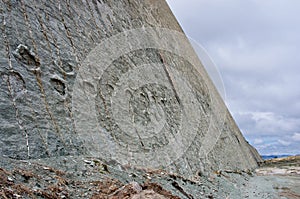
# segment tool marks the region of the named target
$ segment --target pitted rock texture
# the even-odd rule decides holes
[[[91,154],[91,147],[78,135],[74,118],[78,113],[76,109],[72,108],[72,102],[74,94],[74,85],[82,68],[82,64],[88,55],[102,40],[127,30],[150,27],[163,28],[183,32],[164,0],[135,0],[121,1],[117,0],[79,1],[55,1],[51,0],[35,1],[7,1],[1,0],[0,5],[0,25],[1,29],[0,46],[0,98],[0,156],[19,160],[40,159],[52,157],[87,155]],[[115,141],[114,146],[121,145],[126,153],[126,146],[130,146],[130,153],[137,151],[152,151],[167,145],[169,140],[181,132],[180,121],[185,116],[182,112],[184,105],[177,92],[172,77],[164,67],[171,65],[178,72],[178,76],[185,78],[191,92],[187,94],[196,97],[195,105],[201,110],[194,120],[198,120],[196,136],[180,157],[172,161],[167,170],[191,176],[199,172],[204,173],[212,170],[227,169],[244,169],[256,167],[259,156],[244,139],[222,100],[210,80],[202,65],[198,66],[202,72],[200,73],[183,58],[170,52],[150,48],[135,51],[123,55],[110,64],[100,78],[96,90],[96,107],[98,124],[103,129],[103,133]],[[168,87],[161,84],[145,84],[133,89],[127,88],[126,94],[129,100],[128,109],[131,115],[133,124],[137,125],[137,132],[143,131],[143,127],[148,131],[144,134],[122,131],[112,116],[115,109],[111,106],[115,90],[123,87],[120,83],[122,76],[142,64],[152,63],[163,66],[156,72],[163,77],[158,81],[167,82]],[[85,82],[84,88],[92,91],[96,88],[89,82]],[[164,121],[163,128],[157,130],[155,125],[151,126],[154,121],[157,126]],[[205,143],[210,149],[204,152],[199,150]],[[211,134],[211,139],[203,139],[207,133]],[[113,153],[110,159],[114,160]],[[166,160],[170,157],[166,154]]]

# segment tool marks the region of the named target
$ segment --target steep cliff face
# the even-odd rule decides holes
[[[185,36],[165,1],[159,0],[130,0],[126,1],[112,0],[86,1],[0,1],[1,47],[0,54],[0,153],[3,166],[8,158],[18,160],[31,160],[57,157],[76,156],[95,156],[108,163],[115,163],[140,167],[158,168],[188,176],[192,176],[199,172],[205,173],[213,170],[228,169],[250,169],[256,167],[259,156],[244,139],[239,130]]]

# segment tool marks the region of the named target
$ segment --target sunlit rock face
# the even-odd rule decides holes
[[[123,165],[131,165],[139,167],[161,168],[174,172],[192,176],[199,172],[223,169],[247,169],[256,167],[260,158],[255,149],[252,149],[243,137],[184,34],[165,1],[144,0],[116,1],[111,0],[105,1],[27,1],[0,1],[1,47],[0,58],[0,156],[20,160],[26,160],[68,156],[95,156],[107,162],[117,162]]]

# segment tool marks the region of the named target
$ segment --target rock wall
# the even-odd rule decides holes
[[[135,0],[61,1],[47,0],[40,1],[22,0],[20,1],[0,1],[0,25],[1,29],[0,46],[0,125],[0,156],[18,160],[26,160],[68,156],[91,156],[98,157],[109,163],[118,162],[123,165],[131,165],[142,167],[164,168],[170,171],[187,175],[221,169],[250,169],[256,167],[260,155],[246,142],[189,43],[182,30],[165,1],[161,0]]]

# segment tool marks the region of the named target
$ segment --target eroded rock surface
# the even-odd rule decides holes
[[[257,162],[262,161],[255,150],[246,142],[189,43],[165,1],[161,0],[135,0],[121,1],[117,0],[93,1],[29,1],[0,1],[0,10],[1,44],[0,56],[0,161],[4,168],[14,170],[7,167],[9,161],[18,161],[27,160],[22,169],[39,159],[44,160],[43,165],[50,165],[58,171],[64,161],[54,161],[72,157],[96,157],[109,166],[113,164],[127,165],[152,169],[161,169],[184,176],[188,179],[220,170],[245,170],[257,167]],[[183,197],[190,198],[189,191],[183,192],[177,189]],[[153,192],[138,192],[140,198]],[[33,186],[28,194],[39,194]],[[87,171],[82,168],[74,169],[73,173]],[[158,193],[152,193],[157,197],[165,197]],[[173,187],[179,186],[177,181]],[[19,165],[15,162],[12,166]],[[120,180],[118,176],[114,178]]]

